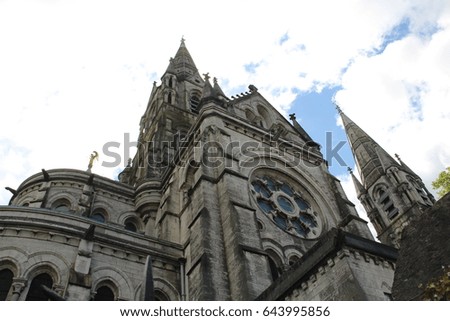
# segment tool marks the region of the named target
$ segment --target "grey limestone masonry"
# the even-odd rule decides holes
[[[375,242],[366,221],[359,217],[354,204],[348,200],[339,180],[331,174],[320,146],[312,140],[292,114],[289,121],[266,100],[254,85],[250,85],[248,91],[229,98],[223,92],[217,80],[206,74],[201,77],[183,41],[162,77],[160,84],[154,83],[147,106],[139,123],[139,133],[136,142],[131,142],[129,134],[124,134],[124,151],[133,144],[137,151],[134,157],[124,160],[113,151],[121,144],[108,141],[103,147],[103,166],[116,167],[124,161],[127,165],[116,180],[101,177],[89,170],[59,169],[45,170],[30,177],[14,190],[9,206],[0,206],[0,270],[11,285],[7,293],[2,294],[6,300],[46,299],[85,300],[144,300],[145,286],[153,281],[155,300],[388,300],[390,296],[401,233],[412,217],[419,216],[433,201],[420,179],[404,163],[395,161],[347,116],[340,112],[357,162],[362,171],[362,183],[353,176],[358,195],[382,243]],[[45,291],[32,285],[45,279],[51,289]],[[150,257],[152,276],[147,278],[146,263]]]

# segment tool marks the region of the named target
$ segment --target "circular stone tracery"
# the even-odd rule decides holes
[[[261,210],[280,228],[291,234],[302,238],[309,239],[317,238],[321,234],[322,225],[320,219],[309,203],[302,197],[302,193],[297,189],[286,182],[268,175],[257,175],[252,179],[251,184],[252,191]]]

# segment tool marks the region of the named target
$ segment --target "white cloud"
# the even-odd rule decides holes
[[[438,128],[446,128],[448,112],[449,40],[449,1],[352,1],[345,4],[337,1],[228,1],[219,5],[206,1],[104,1],[0,1],[0,39],[2,46],[0,61],[0,107],[3,116],[0,120],[0,141],[9,141],[2,150],[1,174],[0,185],[15,187],[24,179],[44,168],[67,167],[86,169],[91,151],[101,151],[103,144],[109,141],[123,142],[124,132],[137,137],[139,119],[144,111],[154,80],[158,81],[178,47],[182,34],[201,74],[208,72],[223,82],[225,92],[233,95],[237,89],[252,83],[277,107],[286,113],[295,96],[293,89],[306,91],[342,83],[344,89],[337,97],[344,110],[389,150],[397,151],[411,167],[424,174],[429,182],[438,167],[449,161],[448,144]],[[426,39],[411,36],[391,44],[379,55],[367,57],[368,53],[379,47],[390,30],[408,18],[412,32],[419,33],[439,24],[441,31]],[[420,92],[422,120],[416,118],[408,104],[415,87],[426,88]],[[96,163],[94,172],[113,178],[118,169],[105,168]],[[6,203],[10,195],[0,191],[0,203]],[[251,63],[258,64],[253,73],[246,71],[245,66]],[[22,147],[27,149],[26,157],[18,157]],[[404,141],[415,141],[409,147]]]
[[[418,34],[413,34],[389,44],[381,54],[369,57],[358,57],[343,76],[343,90],[337,93],[336,99],[346,113],[391,154],[398,153],[409,166],[419,174],[429,187],[437,174],[450,164],[450,143],[447,137],[448,127],[450,123],[450,55],[450,24],[440,24],[440,29],[430,37],[423,37]]]

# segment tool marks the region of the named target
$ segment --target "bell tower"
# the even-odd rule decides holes
[[[395,160],[366,133],[347,116],[338,106],[337,108],[343,123],[355,162],[361,177],[361,183],[349,169],[358,197],[365,209],[371,222],[377,232],[377,237],[382,243],[394,246],[398,248],[402,230],[413,216],[420,215],[424,209],[432,206],[435,201],[433,195],[427,190],[420,177],[416,174],[396,155],[399,161]]]
[[[202,94],[204,83],[190,54],[185,44],[185,40],[182,38],[180,46],[174,58],[170,58],[169,65],[161,78],[161,82],[159,86],[154,82],[146,110],[140,121],[140,130],[137,147],[137,152],[132,162],[120,176],[120,180],[131,185],[137,185],[139,181],[147,179],[160,179],[167,168],[175,152],[185,139],[188,132],[197,117],[197,110]]]

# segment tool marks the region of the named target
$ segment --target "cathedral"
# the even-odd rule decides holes
[[[361,177],[351,173],[358,197],[366,210],[370,223],[362,219],[346,196],[339,180],[330,173],[319,144],[314,142],[292,114],[289,122],[265,99],[254,85],[248,85],[248,91],[229,97],[222,90],[216,78],[200,74],[183,40],[161,78],[161,84],[154,83],[146,109],[140,120],[137,153],[115,181],[95,174],[90,170],[46,169],[28,178],[17,188],[7,188],[12,194],[9,205],[0,207],[0,300],[359,300],[390,300],[402,232],[412,219],[419,216],[433,206],[435,200],[418,175],[399,158],[395,159],[338,108]],[[367,224],[375,226],[378,242],[372,236]]]

